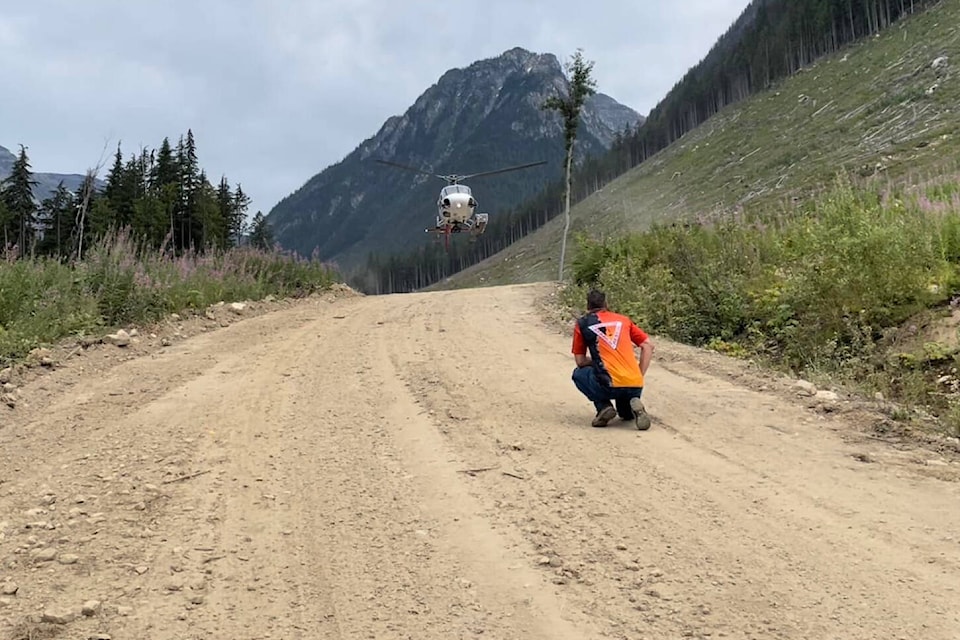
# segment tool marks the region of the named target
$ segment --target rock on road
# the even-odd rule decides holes
[[[129,359],[68,385],[72,363],[33,382],[50,396],[32,413],[0,413],[0,638],[302,639],[575,639],[606,638],[959,639],[960,620],[960,502],[955,461],[858,438],[838,414],[822,415],[794,395],[760,390],[705,364],[716,357],[658,340],[644,400],[655,422],[647,433],[616,422],[606,429],[591,429],[592,408],[571,385],[570,338],[545,320],[537,304],[550,285],[523,286],[302,302]]]

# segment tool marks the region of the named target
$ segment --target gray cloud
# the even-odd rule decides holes
[[[278,200],[375,133],[386,118],[401,113],[446,70],[497,55],[514,46],[555,54],[564,61],[579,46],[592,61],[600,90],[644,114],[697,62],[746,6],[749,0],[609,0],[585,4],[568,0],[473,0],[454,3],[382,0],[352,0],[348,3],[325,0],[171,0],[153,4],[115,0],[87,3],[49,0],[35,3],[8,3],[0,12],[0,146],[27,145],[36,171],[80,172],[96,163],[106,142],[108,157],[120,140],[125,151],[158,146],[164,135],[173,139],[191,127],[197,139],[202,164],[214,182],[224,173],[232,183],[241,182],[254,200],[252,207],[267,212]]]

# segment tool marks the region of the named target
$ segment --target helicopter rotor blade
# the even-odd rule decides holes
[[[375,159],[375,161],[382,164],[389,165],[411,171],[435,177],[446,180],[448,176],[437,174],[414,167],[386,160],[379,159]]]
[[[537,162],[488,171],[465,175],[466,176],[459,176],[459,180],[465,180],[483,176],[491,175],[537,166],[547,164],[546,160]]]

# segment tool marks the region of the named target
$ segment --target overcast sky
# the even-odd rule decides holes
[[[253,199],[251,212],[268,209],[325,167],[342,159],[393,115],[400,115],[445,72],[518,46],[567,59],[580,46],[592,61],[600,90],[645,115],[687,70],[698,62],[747,5],[749,0],[482,0],[439,1],[409,0],[166,0],[155,2],[122,0],[2,2],[0,8],[0,144],[15,152],[19,144],[26,144],[35,171],[81,173],[98,162],[106,142],[110,156],[120,140],[125,151],[158,146],[165,135],[175,139],[191,127],[197,140],[200,162],[214,183],[224,173],[233,185],[239,182]]]

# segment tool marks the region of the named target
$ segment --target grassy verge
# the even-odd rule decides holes
[[[656,225],[646,232],[600,241],[579,237],[580,248],[573,265],[575,286],[567,289],[568,302],[580,306],[585,288],[597,285],[606,290],[615,306],[648,330],[682,342],[764,362],[799,376],[840,383],[933,413],[951,435],[960,436],[960,382],[956,376],[960,363],[960,311],[955,309],[960,289],[960,178],[943,178],[905,187],[877,179],[856,183],[842,174],[830,188],[805,204],[738,212],[726,217],[704,218],[690,224]]]
[[[203,308],[220,301],[258,300],[270,295],[281,297],[306,295],[334,284],[336,274],[330,267],[320,262],[245,248],[216,253],[186,255],[175,258],[139,248],[129,235],[121,233],[106,238],[90,249],[82,262],[70,264],[51,258],[26,259],[9,256],[0,259],[0,367],[25,356],[32,349],[74,335],[81,335],[123,325],[156,321],[171,313]]]

